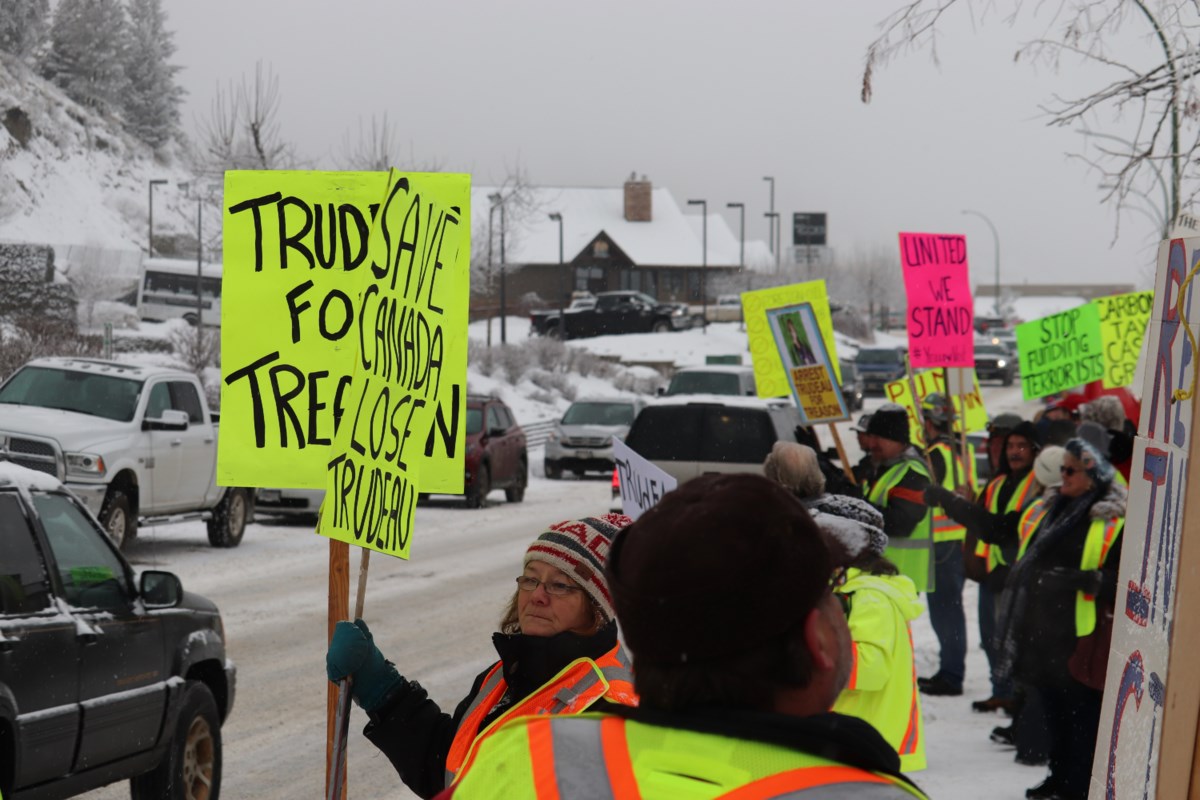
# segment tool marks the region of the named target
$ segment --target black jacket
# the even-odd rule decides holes
[[[370,721],[364,730],[366,737],[387,756],[406,785],[421,798],[431,798],[444,789],[446,759],[460,722],[479,691],[484,679],[494,666],[495,662],[476,676],[467,695],[456,707],[453,715],[443,712],[418,682],[405,680],[380,708],[370,714]],[[584,657],[598,659],[617,644],[616,625],[613,621],[592,636],[563,633],[550,637],[534,637],[521,634],[493,634],[493,641],[503,666],[508,691],[484,720],[481,729],[509,708],[543,685],[574,660]]]

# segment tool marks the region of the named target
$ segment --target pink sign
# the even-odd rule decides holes
[[[900,233],[900,248],[908,307],[906,323],[912,367],[974,367],[974,312],[969,283],[967,253],[965,236],[949,234]]]

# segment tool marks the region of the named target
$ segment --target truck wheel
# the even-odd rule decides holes
[[[465,499],[465,503],[468,508],[481,508],[485,506],[487,496],[490,492],[490,474],[487,464],[481,464],[477,474],[475,484],[468,488]]]
[[[230,548],[238,546],[242,540],[250,511],[249,497],[246,489],[229,489],[213,512],[213,517],[206,523],[209,542],[213,547]]]
[[[221,731],[217,707],[211,692],[206,685],[198,681],[188,681],[184,687],[178,721],[171,741],[160,763],[154,769],[131,780],[131,800],[219,800],[222,765]]]
[[[112,489],[108,494],[103,504],[99,518],[102,526],[110,538],[119,549],[123,548],[136,537],[137,529],[137,520],[132,511],[132,505],[128,496],[122,491],[118,489]]]
[[[546,461],[544,464],[544,474],[547,479],[558,480],[562,478],[562,469],[559,464]]]
[[[1012,386],[1014,382],[1014,377],[1012,373],[1006,373],[1003,378],[1002,382],[1003,386]]]
[[[518,467],[518,473],[515,485],[505,490],[506,500],[513,503],[519,503],[523,501],[526,489],[528,478],[528,469],[527,462],[523,456]]]
[[[554,339],[563,339],[563,333],[562,326],[557,324],[548,327],[546,331],[546,337]]]
[[[657,333],[668,332],[672,330],[670,323],[664,320],[655,321],[651,331]]]

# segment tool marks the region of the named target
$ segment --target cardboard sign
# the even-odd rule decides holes
[[[1114,388],[1128,386],[1133,382],[1144,340],[1154,294],[1152,290],[1098,298],[1093,301],[1098,310],[1105,365],[1103,383],[1104,388]]]
[[[961,388],[958,380],[951,381],[954,385],[947,387],[944,371],[939,369],[914,372],[913,379],[918,395],[915,403],[906,378],[891,382],[884,386],[887,399],[904,407],[909,416],[910,439],[914,445],[921,447],[925,446],[924,432],[917,406],[928,394],[935,393],[947,394],[949,389]],[[973,370],[962,370],[970,376],[971,391],[965,393],[957,392],[950,394],[958,418],[951,428],[957,433],[961,431],[965,413],[966,430],[970,432],[987,430],[988,417],[977,378]],[[952,376],[956,370],[947,370]]]
[[[217,476],[220,485],[323,488],[336,427],[354,413],[354,375],[372,368],[355,364],[383,365],[390,378],[412,385],[435,411],[422,429],[408,431],[404,460],[422,463],[421,492],[462,492],[465,426],[466,318],[469,299],[469,180],[467,176],[415,174],[404,176],[425,200],[408,219],[391,222],[392,246],[404,248],[403,281],[411,292],[420,284],[425,308],[405,318],[394,318],[401,306],[381,306],[378,295],[362,296],[382,263],[369,255],[371,229],[388,187],[388,173],[337,172],[235,171],[226,172],[222,301],[222,413]],[[433,210],[460,209],[439,217]]]
[[[1177,399],[1174,391],[1193,388],[1198,363],[1175,306],[1189,271],[1200,256],[1200,239],[1174,239],[1160,246],[1150,321],[1147,328],[1149,360],[1142,389],[1141,417],[1134,449],[1115,607],[1114,626],[1092,778],[1091,796],[1105,798],[1147,797],[1170,798],[1187,796],[1192,769],[1200,692],[1193,675],[1200,643],[1192,633],[1200,616],[1200,586],[1194,578],[1200,543],[1198,487],[1194,474],[1189,480],[1196,396]],[[1184,315],[1194,335],[1200,318],[1200,293],[1193,281],[1184,295]]]
[[[1098,306],[1090,303],[1016,326],[1023,399],[1030,400],[1058,393],[1102,378],[1104,374],[1104,361]]]
[[[677,487],[676,479],[639,455],[618,438],[614,437],[613,442],[614,459],[621,493],[623,514],[635,520],[661,499],[663,495]]]
[[[832,362],[837,382],[840,386],[840,375],[826,285],[822,279],[808,282],[747,292],[741,295],[749,349],[752,359],[758,396],[768,398],[786,395],[789,391],[790,380],[781,360],[774,336],[766,314],[767,310],[809,302],[813,309],[825,348]]]
[[[780,361],[785,367],[791,392],[805,425],[850,419],[850,413],[835,375],[831,359],[825,349],[811,302],[796,305],[768,310],[767,315],[776,343]]]
[[[911,364],[915,367],[974,367],[974,302],[970,293],[966,240],[963,235],[945,234],[901,233],[899,237],[901,258],[907,298],[907,326]]]

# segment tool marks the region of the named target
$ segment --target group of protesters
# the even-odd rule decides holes
[[[975,712],[1007,712],[1014,723],[991,730],[992,740],[1012,748],[1021,764],[1049,764],[1049,776],[1025,792],[1028,798],[1073,800],[1087,797],[1097,732],[1125,514],[1132,427],[1116,397],[1102,396],[1074,410],[1050,403],[1035,421],[1001,413],[989,423],[986,447],[990,478],[980,485],[973,448],[955,433],[956,412],[947,396],[935,392],[923,398],[919,416],[925,447],[912,445],[908,410],[890,403],[858,421],[859,444],[867,455],[855,469],[868,499],[884,511],[887,554],[925,595],[939,648],[937,672],[916,679],[919,693],[941,696],[962,696],[967,643],[963,590],[965,580],[977,581],[979,634],[990,668],[991,696],[971,703]]]

